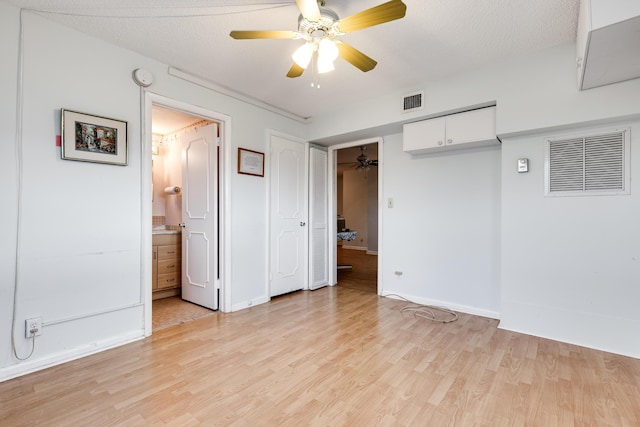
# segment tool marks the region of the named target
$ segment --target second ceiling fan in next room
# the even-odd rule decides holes
[[[311,63],[319,74],[334,70],[334,62],[339,56],[365,73],[375,68],[377,62],[360,51],[339,39],[342,35],[405,17],[406,5],[400,0],[392,0],[342,19],[332,10],[325,7],[325,1],[307,0],[296,0],[300,13],[297,31],[273,30],[231,31],[230,36],[235,39],[300,39],[305,41],[292,55],[294,62],[286,76],[291,78],[300,77]],[[312,61],[315,56],[316,62]]]
[[[365,154],[366,146],[360,146],[361,153],[354,161],[350,162],[342,162],[338,165],[353,165],[356,170],[368,170],[372,166],[378,166],[378,160],[370,160]]]

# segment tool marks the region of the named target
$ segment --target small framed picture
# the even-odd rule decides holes
[[[242,148],[238,148],[238,173],[242,174],[253,175],[257,176],[264,177],[264,153],[259,152]]]
[[[62,159],[126,166],[128,161],[127,150],[127,122],[119,120],[61,109],[61,126],[62,134],[61,147]]]

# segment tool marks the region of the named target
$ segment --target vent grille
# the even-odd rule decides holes
[[[423,103],[423,99],[424,93],[420,91],[419,93],[408,95],[404,97],[403,102],[403,112],[413,111],[418,109],[422,109]]]
[[[568,139],[548,140],[547,177],[548,184],[547,189],[548,194],[619,194],[623,192],[628,192],[628,177],[626,165],[628,144],[625,130],[609,133]]]

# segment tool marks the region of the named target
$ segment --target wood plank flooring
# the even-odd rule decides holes
[[[462,314],[456,323],[437,324],[399,312],[405,303],[350,288],[332,287],[282,296],[269,303],[230,314],[219,313],[158,331],[150,338],[29,375],[0,383],[0,426],[109,426],[113,425],[238,426],[640,426],[640,360],[629,358],[497,329],[497,320]]]
[[[377,265],[378,259],[377,255],[371,255],[361,250],[343,249],[340,245],[337,248],[337,261],[338,265],[352,265],[351,269],[338,269],[337,280],[338,286],[361,290],[364,291],[377,293]]]
[[[194,320],[201,317],[215,314],[215,312],[206,308],[196,305],[184,300],[179,295],[170,297],[158,299],[153,301],[152,310],[152,329],[155,332],[168,327]]]

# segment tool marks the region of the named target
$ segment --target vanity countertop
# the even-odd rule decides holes
[[[181,229],[169,229],[165,227],[167,226],[154,226],[152,230],[152,235],[166,235],[177,234],[181,234]]]

